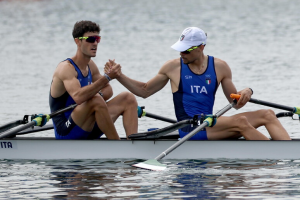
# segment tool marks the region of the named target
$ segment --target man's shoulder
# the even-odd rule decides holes
[[[167,61],[163,66],[163,67],[168,68],[175,68],[180,67],[180,58],[175,58],[177,59],[172,59]]]
[[[171,79],[172,79],[172,77],[180,72],[180,58],[175,58],[177,59],[172,59],[167,61],[161,68],[159,71],[159,74],[162,74],[166,76]]]
[[[215,65],[222,65],[220,66],[224,65],[227,65],[226,61],[223,60],[219,58],[214,57],[214,61]]]
[[[231,77],[231,70],[229,66],[226,62],[226,61],[223,60],[218,58],[214,58],[215,68],[218,78],[219,79],[221,80],[226,77]]]
[[[72,66],[72,65],[69,60],[63,60],[65,61],[60,61],[62,62],[58,63],[57,68],[67,68]]]
[[[223,60],[215,57],[214,58],[215,69],[218,71],[220,70],[225,71],[223,70],[227,71],[231,69],[230,68],[226,61]]]
[[[58,76],[59,77],[63,76],[63,77],[67,75],[72,75],[77,76],[76,71],[73,65],[67,60],[63,61],[58,64],[56,69],[54,73],[54,76]]]

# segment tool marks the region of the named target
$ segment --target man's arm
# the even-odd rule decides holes
[[[77,73],[74,69],[74,68],[71,64],[67,62],[64,62],[59,64],[58,68],[58,77],[63,83],[66,90],[71,96],[78,105],[90,99],[95,95],[103,88],[104,88],[109,81],[103,76],[98,79],[90,85],[83,87],[81,87],[80,83],[77,78]],[[114,73],[112,73],[110,78],[115,78]]]
[[[146,98],[152,95],[163,88],[167,83],[168,82],[168,78],[164,74],[158,73],[158,74],[146,83],[134,80],[128,77],[123,74],[119,77],[116,79],[130,91],[134,94],[143,98]]]
[[[117,80],[131,92],[136,95],[141,97],[146,98],[150,96],[160,90],[166,85],[169,80],[167,73],[169,67],[171,66],[167,63],[162,66],[157,75],[151,79],[146,83],[135,80],[132,79],[121,73],[120,74],[120,75],[116,77]],[[112,62],[107,62],[106,65],[105,69],[106,73],[110,76],[111,71],[114,67],[111,65],[115,65],[114,61]]]
[[[252,91],[248,88],[246,88],[238,92],[237,91],[235,86],[232,81],[232,73],[230,68],[226,62],[222,60],[218,59],[215,59],[215,64],[218,80],[220,76],[220,80],[223,90],[224,94],[228,100],[230,102],[234,101],[230,98],[230,94],[234,93],[235,94],[240,94],[241,96],[235,108],[238,109],[242,107],[250,100],[252,93]]]

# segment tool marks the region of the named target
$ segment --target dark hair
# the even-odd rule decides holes
[[[79,21],[75,23],[72,34],[74,39],[75,38],[81,37],[87,32],[97,32],[99,33],[101,29],[100,29],[99,25],[91,21]]]

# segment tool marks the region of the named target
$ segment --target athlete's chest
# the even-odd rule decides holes
[[[92,82],[92,75],[90,71],[89,72],[89,68],[88,70],[83,70],[85,71],[79,70],[77,70],[77,78],[80,83],[82,87],[88,85],[90,85]]]

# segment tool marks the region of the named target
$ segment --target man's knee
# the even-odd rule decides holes
[[[274,111],[270,109],[266,109],[268,110],[263,110],[265,111],[263,117],[264,115],[264,119],[268,120],[266,121],[271,121],[275,119],[277,119],[276,115]]]
[[[121,95],[124,103],[126,102],[126,104],[133,104],[137,105],[137,102],[135,97],[132,93],[128,92],[123,92],[119,95]]]
[[[95,96],[89,100],[87,102],[88,106],[92,109],[94,110],[103,108],[107,108],[107,105],[105,101],[102,97],[97,95],[98,96]]]
[[[257,113],[257,118],[258,118],[262,119],[260,121],[265,123],[270,121],[277,120],[277,119],[276,115],[274,111],[270,109],[264,109],[256,111]]]
[[[235,121],[235,126],[238,127],[239,130],[242,131],[244,130],[252,127],[248,120],[246,116],[240,116],[236,117],[234,121]]]

